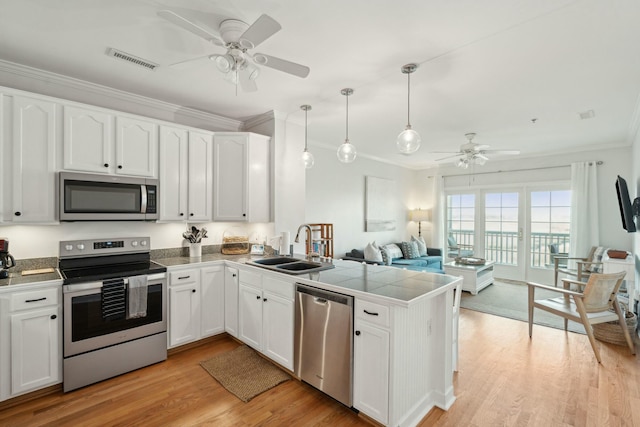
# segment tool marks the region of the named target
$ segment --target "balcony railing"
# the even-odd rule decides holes
[[[518,247],[518,232],[485,232],[485,259],[492,260],[499,264],[516,265],[518,257],[517,251]],[[569,234],[561,233],[532,233],[530,241],[531,267],[552,267],[551,256],[549,249],[549,244],[557,244],[560,252],[568,252],[569,248],[570,238]],[[474,246],[474,232],[471,230],[452,230],[449,234],[454,237],[459,244],[470,245]]]

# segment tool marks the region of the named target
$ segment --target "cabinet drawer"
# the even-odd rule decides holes
[[[270,293],[281,296],[289,300],[294,300],[294,288],[293,283],[280,279],[272,278],[274,277],[264,276],[263,279],[263,290]]]
[[[262,274],[246,270],[239,270],[239,281],[244,284],[245,284],[259,288],[262,288]]]
[[[190,269],[186,270],[175,271],[170,273],[170,285],[177,285],[190,284],[195,283],[199,281],[200,270],[196,269]]]
[[[55,305],[59,304],[60,300],[59,295],[60,288],[49,288],[45,289],[14,293],[11,296],[10,311],[16,311],[20,310],[38,308]]]
[[[356,299],[355,304],[355,317],[373,324],[386,327],[390,326],[389,318],[390,320],[389,307],[379,304],[367,301]]]

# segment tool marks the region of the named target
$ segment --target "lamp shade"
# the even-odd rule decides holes
[[[415,209],[410,212],[410,216],[411,220],[415,222],[426,221],[430,221],[431,219],[431,210],[429,209],[424,210],[420,209]]]

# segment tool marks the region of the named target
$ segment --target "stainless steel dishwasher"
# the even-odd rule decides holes
[[[323,290],[300,284],[296,284],[295,336],[295,351],[294,362],[295,374],[304,381],[349,407],[352,407],[353,297]]]

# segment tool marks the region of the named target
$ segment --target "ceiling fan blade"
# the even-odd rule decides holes
[[[520,154],[520,150],[482,150],[481,153],[484,154],[490,154],[509,155],[516,155]]]
[[[281,71],[303,78],[307,77],[310,71],[309,67],[305,66],[282,59],[268,55],[259,53],[256,53],[253,57],[253,59],[257,64],[262,65]]]
[[[265,14],[263,14],[240,36],[240,43],[242,47],[249,49],[253,48],[257,46],[277,32],[282,28],[279,23],[272,18]]]
[[[455,157],[459,157],[464,155],[460,153],[458,153],[438,159],[434,160],[436,161],[440,161],[450,159]]]
[[[198,61],[205,62],[202,60],[206,59],[210,61],[211,55],[205,55],[199,57],[187,59],[185,60],[170,64],[168,65],[171,67],[184,68],[184,65],[194,62]]]
[[[476,154],[475,157],[478,158],[482,159],[486,161],[490,159],[489,158],[485,156],[483,152],[480,152]]]
[[[255,82],[256,81],[249,78],[250,74],[250,73],[245,70],[244,70],[239,73],[238,77],[239,83],[241,87],[244,92],[256,92],[257,90],[257,86]]]
[[[170,22],[202,38],[219,45],[224,45],[224,43],[219,35],[214,34],[170,10],[159,10],[157,15]]]

